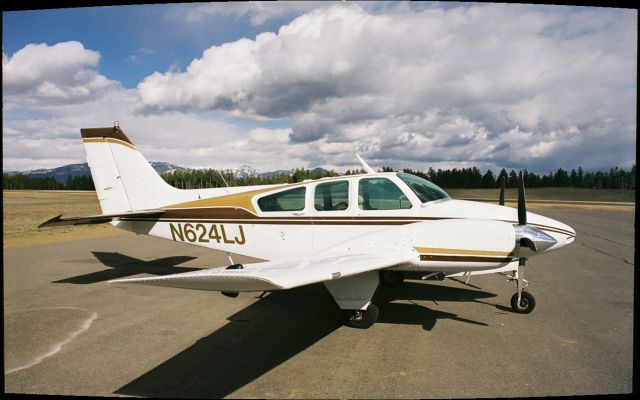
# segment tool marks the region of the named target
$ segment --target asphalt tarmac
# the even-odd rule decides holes
[[[4,251],[4,344],[5,392],[68,395],[203,398],[232,397],[359,398],[400,398],[501,397],[629,393],[632,389],[633,353],[634,213],[544,208],[536,212],[572,225],[578,234],[572,245],[529,261],[526,275],[538,306],[529,316],[511,312],[508,304],[516,286],[498,275],[472,277],[468,286],[458,281],[406,281],[399,289],[378,288],[373,301],[380,306],[380,319],[371,329],[361,330],[341,326],[337,307],[322,284],[269,294],[243,293],[233,300],[218,293],[167,288],[106,284],[107,280],[144,273],[165,274],[229,264],[226,254],[179,243],[132,234]],[[237,256],[234,262],[249,262],[250,258]]]

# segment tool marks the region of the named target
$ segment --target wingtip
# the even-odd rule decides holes
[[[53,224],[57,222],[61,219],[62,215],[63,214],[60,214],[38,225],[37,228],[41,228],[46,227]]]

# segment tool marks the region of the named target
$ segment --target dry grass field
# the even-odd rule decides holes
[[[74,240],[129,234],[108,224],[58,227],[37,229],[39,224],[59,214],[70,216],[95,215],[101,212],[95,192],[73,191],[8,191],[3,191],[3,248],[25,247]],[[632,205],[587,205],[544,203],[535,203],[534,200],[590,201],[611,202],[635,202],[635,191],[627,191],[562,188],[546,188],[542,189],[527,189],[527,199],[530,200],[529,208],[580,208],[606,210],[632,211],[636,208]],[[479,189],[469,190],[449,189],[448,192],[452,198],[473,198],[498,199],[499,190]],[[517,199],[517,191],[514,189],[506,189],[505,199]],[[506,205],[515,207],[517,203],[507,201]]]
[[[33,191],[5,191],[3,193],[3,248],[25,247],[71,240],[126,234],[127,233],[108,224],[75,226],[67,226],[55,228],[36,228],[39,224],[59,214],[67,216],[94,215],[101,213],[98,201],[95,192]]]

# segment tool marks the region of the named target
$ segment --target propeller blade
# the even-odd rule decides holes
[[[518,221],[519,225],[527,225],[526,212],[526,208],[525,193],[523,177],[522,175],[522,171],[520,171],[519,178],[518,202]]]
[[[501,178],[501,183],[499,199],[499,205],[504,206],[504,199],[505,183],[505,179],[503,175]]]

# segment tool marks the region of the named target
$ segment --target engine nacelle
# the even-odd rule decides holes
[[[489,220],[457,219],[446,219],[448,220],[428,221],[408,225],[409,235],[412,239],[412,245],[419,256],[418,267],[438,268],[443,271],[464,269],[469,271],[499,268],[513,261],[517,257],[516,250],[516,236],[513,224],[501,221]]]

